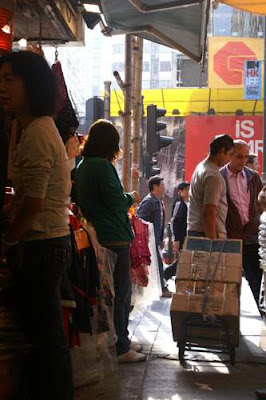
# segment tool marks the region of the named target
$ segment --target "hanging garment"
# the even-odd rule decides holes
[[[148,226],[139,219],[136,215],[132,215],[131,222],[132,228],[135,235],[134,240],[131,245],[130,253],[131,259],[131,275],[132,283],[145,287],[148,285],[148,267],[151,263],[151,255],[149,249],[148,243],[149,237]]]
[[[57,62],[53,64],[52,68],[55,74],[58,86],[59,96],[56,107],[56,111],[55,122],[64,143],[66,143],[70,137],[71,137],[75,134],[76,130],[79,125],[79,123],[74,110],[71,102],[69,98],[65,81],[62,70],[61,64],[58,60]]]

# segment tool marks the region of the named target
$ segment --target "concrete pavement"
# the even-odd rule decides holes
[[[240,345],[236,352],[236,365],[232,366],[221,361],[228,358],[227,354],[219,356],[209,353],[186,353],[186,361],[184,365],[179,364],[177,346],[172,339],[171,323],[169,314],[171,299],[163,299],[154,302],[144,313],[140,314],[130,321],[130,329],[133,339],[142,344],[147,355],[147,361],[139,364],[125,364],[119,365],[117,370],[107,375],[97,383],[75,389],[75,400],[209,400],[222,400],[233,399],[250,400],[255,399],[254,391],[258,388],[266,387],[266,355],[263,349],[266,349],[266,339],[265,326],[262,321],[250,290],[244,278],[243,281],[241,298]]]

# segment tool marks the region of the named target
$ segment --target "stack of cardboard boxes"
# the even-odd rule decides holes
[[[218,240],[214,241],[204,238],[187,238],[185,244],[185,249],[181,251],[176,276],[176,293],[173,295],[171,307],[171,316],[173,335],[175,341],[180,342],[186,340],[184,337],[184,325],[190,316],[201,316],[205,318],[215,317],[217,316],[222,319],[229,332],[230,340],[230,344],[234,347],[238,345],[239,339],[239,320],[240,298],[240,290],[242,274],[242,242],[238,240]],[[213,329],[207,329],[203,330],[198,328],[193,333],[193,337],[197,336],[197,330],[200,337],[204,336],[207,342],[210,338],[219,340],[219,333]]]

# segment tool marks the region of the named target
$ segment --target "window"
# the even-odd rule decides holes
[[[143,80],[142,83],[142,89],[150,89],[150,81],[148,80]]]
[[[124,44],[120,43],[122,44],[113,44],[113,52],[114,54],[123,53],[124,51]]]
[[[171,71],[171,62],[169,61],[161,61],[160,64],[160,71],[163,72],[167,72]]]
[[[144,41],[144,53],[149,53],[151,49],[151,43],[148,41]]]
[[[144,61],[143,64],[143,72],[149,72],[150,70],[150,63],[146,61]]]
[[[167,80],[164,81],[160,80],[159,82],[159,86],[157,87],[162,88],[172,88],[173,86],[173,85],[171,81]]]

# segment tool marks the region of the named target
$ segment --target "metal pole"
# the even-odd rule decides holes
[[[104,118],[108,120],[110,120],[110,103],[111,81],[105,81],[104,84]]]
[[[132,87],[132,40],[131,36],[127,34],[125,37],[125,70],[124,93],[124,137],[123,154],[122,177],[123,186],[125,191],[130,191],[130,177],[131,165],[130,161],[131,139],[131,107],[132,99],[131,95]]]
[[[136,37],[134,43],[133,51],[134,79],[133,109],[133,129],[132,152],[132,159],[131,178],[131,182],[132,190],[139,191],[139,173],[140,165],[139,167],[140,159],[140,134],[142,111],[142,101],[141,97],[142,77],[143,46],[143,39],[139,37]]]
[[[262,181],[263,185],[266,185],[266,70],[265,65],[266,61],[266,15],[264,18],[264,100],[263,127],[263,158]]]

